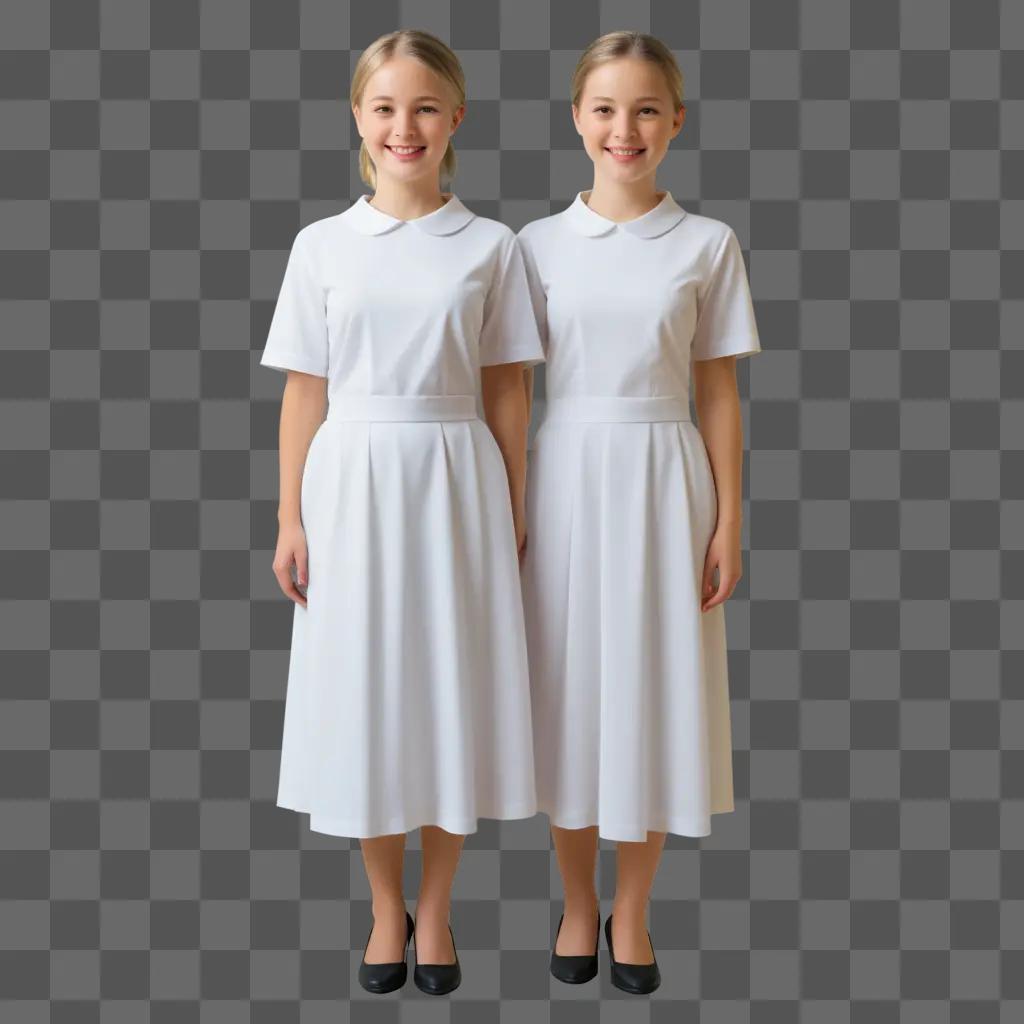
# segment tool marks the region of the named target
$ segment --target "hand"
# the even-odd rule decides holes
[[[308,556],[306,538],[301,522],[281,524],[273,563],[273,571],[282,590],[288,597],[304,608],[307,608],[307,598],[298,588],[292,574],[292,564],[296,567],[299,586],[307,587],[308,583]]]
[[[740,530],[741,524],[737,522],[724,522],[719,524],[709,544],[706,556],[701,587],[701,610],[705,612],[727,600],[732,594],[742,574],[742,564]],[[719,578],[717,592],[713,580],[714,572],[717,567]]]

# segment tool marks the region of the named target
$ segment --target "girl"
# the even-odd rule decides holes
[[[399,31],[379,38],[360,56],[351,84],[352,109],[361,139],[360,172],[371,189],[344,212],[309,224],[295,238],[261,363],[288,372],[280,421],[280,528],[273,571],[295,606],[277,804],[308,813],[313,831],[359,838],[372,895],[373,923],[358,977],[368,991],[389,992],[405,983],[405,946],[415,932],[417,986],[435,995],[455,989],[462,975],[448,923],[451,887],[465,834],[475,831],[479,815],[507,820],[536,813],[527,666],[517,551],[523,547],[527,408],[522,369],[543,359],[521,256],[512,231],[495,221],[474,216],[454,194],[440,192],[440,176],[451,177],[456,163],[450,139],[465,114],[465,83],[457,58],[439,39],[420,31]],[[421,827],[423,874],[414,920],[406,911],[401,887],[405,832]]]
[[[551,960],[551,972],[563,981],[582,982],[596,974],[600,911],[593,880],[599,836],[618,841],[617,884],[612,913],[605,923],[613,984],[630,992],[653,992],[661,978],[645,925],[646,905],[666,834],[707,836],[710,815],[734,810],[724,607],[741,574],[741,419],[734,365],[737,356],[760,351],[741,249],[732,230],[720,221],[686,212],[654,182],[657,168],[684,121],[681,74],[668,48],[648,35],[618,31],[597,39],[584,53],[574,74],[571,99],[575,125],[594,164],[594,184],[562,213],[531,223],[520,234],[548,363],[546,416],[535,436],[527,492],[529,548],[524,557],[523,582],[533,701],[538,807],[549,815],[565,891],[565,907]],[[691,362],[701,431],[689,419]]]

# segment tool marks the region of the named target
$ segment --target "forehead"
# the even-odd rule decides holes
[[[661,68],[652,62],[637,57],[612,59],[599,65],[588,74],[584,84],[583,96],[600,95],[629,101],[630,97],[654,95],[662,96],[667,102],[671,97],[669,88]]]
[[[417,97],[423,95],[433,95],[443,100],[449,98],[450,91],[443,78],[420,61],[408,55],[397,55],[387,60],[373,72],[367,81],[364,94],[367,98],[379,95],[387,95],[397,99]]]

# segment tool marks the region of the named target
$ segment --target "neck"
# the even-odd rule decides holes
[[[438,178],[431,178],[421,181],[400,182],[384,177],[378,177],[376,188],[371,199],[372,206],[398,219],[408,220],[429,214],[443,206],[446,200],[440,189]]]
[[[645,214],[656,207],[664,197],[657,189],[654,173],[635,182],[623,183],[612,181],[596,176],[589,194],[584,193],[584,199],[592,210],[610,220],[620,222],[634,219]]]

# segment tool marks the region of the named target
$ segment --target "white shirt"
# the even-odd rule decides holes
[[[440,209],[406,222],[374,208],[364,194],[342,213],[313,222],[298,232],[291,251],[260,363],[281,370],[292,369],[328,378],[328,395],[477,395],[480,366],[523,361],[531,365],[545,359],[532,310],[522,256],[513,231],[499,222],[474,215],[453,195]]]
[[[691,359],[700,360],[759,352],[760,347],[746,270],[738,240],[727,223],[684,211],[667,191],[659,204],[645,215],[619,224],[593,211],[583,199],[590,194],[581,192],[565,211],[527,224],[519,233],[536,313],[547,358],[545,373],[547,399],[575,395],[644,397],[689,396]]]

